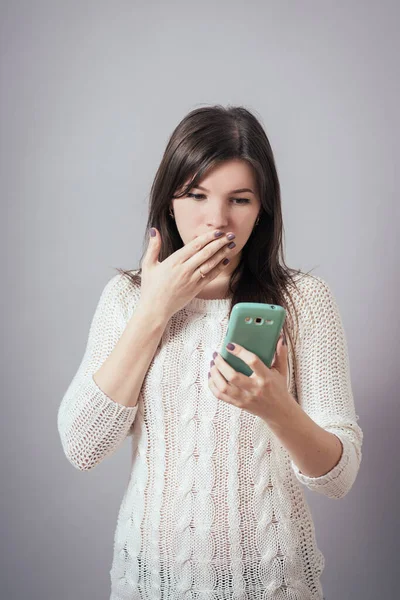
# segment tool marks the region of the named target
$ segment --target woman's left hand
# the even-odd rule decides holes
[[[242,360],[252,369],[253,373],[249,376],[242,374],[231,367],[218,352],[211,364],[209,379],[209,388],[217,398],[262,418],[266,420],[282,408],[282,403],[290,401],[290,394],[287,387],[288,366],[287,361],[288,352],[286,343],[283,343],[283,335],[278,341],[273,361],[269,369],[257,355],[237,344],[233,350],[226,349]]]

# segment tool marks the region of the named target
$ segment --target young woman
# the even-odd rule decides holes
[[[203,598],[230,599],[323,600],[320,577],[326,563],[318,545],[304,487],[331,498],[343,498],[354,484],[360,465],[363,434],[357,422],[351,386],[347,344],[338,306],[328,284],[321,278],[288,268],[283,261],[280,186],[271,146],[260,122],[246,108],[217,106],[194,109],[178,124],[169,141],[152,186],[146,236],[147,245],[138,270],[120,270],[106,283],[92,320],[85,355],[59,407],[58,427],[65,455],[77,469],[90,470],[116,451],[128,435],[132,441],[131,475],[120,508],[115,534],[110,600]],[[250,378],[233,370],[220,354],[232,306],[241,301],[280,304],[288,313],[270,370],[256,355],[239,345],[229,350],[249,365],[253,372]]]

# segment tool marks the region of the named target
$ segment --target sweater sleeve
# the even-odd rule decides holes
[[[137,413],[138,407],[126,407],[114,401],[105,394],[94,381],[93,376],[110,354],[121,336],[125,327],[125,322],[121,302],[127,289],[126,279],[118,273],[108,281],[101,294],[90,326],[87,344],[81,363],[62,400],[58,412],[57,423],[63,449],[66,456],[73,466],[80,470],[90,470],[108,456],[112,455],[126,438]]]
[[[306,283],[306,292],[300,303],[300,315],[299,337],[296,346],[296,359],[295,376],[297,399],[304,411],[321,427],[337,436],[342,445],[342,454],[340,460],[329,472],[318,477],[311,477],[303,474],[292,459],[291,464],[297,479],[311,490],[334,499],[342,498],[349,492],[356,478],[360,466],[362,455],[361,450],[363,439],[363,433],[356,421],[360,418],[356,414],[351,384],[348,351],[345,334],[337,303],[327,283],[319,277],[312,276],[312,283]]]

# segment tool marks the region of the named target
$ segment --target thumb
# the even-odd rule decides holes
[[[153,265],[157,263],[161,245],[161,236],[156,228],[152,227],[149,233],[150,240],[145,256],[145,262],[150,265]]]
[[[283,332],[280,337],[279,337],[274,358],[270,368],[274,368],[284,375],[287,375],[287,371],[288,367],[287,363],[288,353],[288,349],[285,336]]]

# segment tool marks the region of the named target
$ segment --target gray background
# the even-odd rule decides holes
[[[100,600],[109,598],[113,537],[119,505],[129,477],[130,444],[126,440],[118,452],[89,473],[75,470],[63,455],[56,424],[58,406],[83,356],[91,319],[103,286],[116,272],[113,267],[136,268],[140,258],[150,185],[173,127],[193,108],[216,103],[245,105],[261,119],[273,147],[281,182],[288,265],[318,274],[329,283],[338,301],[348,340],[355,407],[364,433],[363,459],[356,483],[344,500],[336,501],[305,491],[314,516],[318,543],[327,560],[322,582],[327,600],[395,598],[399,546],[398,389],[399,197],[395,168],[399,163],[399,7],[397,2],[186,2],[18,1],[1,3],[1,159],[3,355],[1,517],[1,597],[12,599]]]

